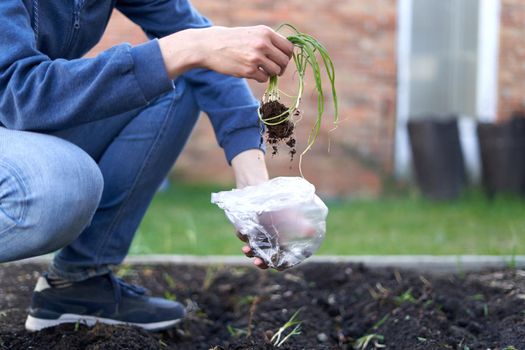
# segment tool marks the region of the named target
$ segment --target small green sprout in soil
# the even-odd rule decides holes
[[[278,87],[278,76],[270,77],[269,84],[262,98],[261,105],[258,111],[260,120],[267,126],[267,141],[272,148],[273,156],[277,153],[279,143],[283,142],[289,147],[292,161],[296,152],[295,147],[296,141],[294,137],[295,122],[299,121],[301,113],[299,107],[304,90],[306,71],[308,67],[312,69],[317,97],[317,117],[309,135],[306,148],[300,155],[299,168],[301,172],[302,157],[310,150],[318,137],[325,109],[325,97],[322,84],[322,67],[324,66],[330,85],[334,107],[334,124],[338,124],[338,103],[335,85],[335,69],[331,58],[325,47],[316,39],[310,35],[300,32],[293,26],[289,24],[283,24],[276,30],[278,31],[284,28],[291,30],[292,34],[286,38],[295,45],[293,56],[293,60],[297,70],[298,82],[298,88],[297,95],[292,97],[294,101],[289,107],[280,102],[281,93],[285,95]]]
[[[427,308],[431,306],[434,302],[433,300],[427,300],[423,305],[424,308]]]
[[[373,333],[375,334],[368,334],[363,336],[356,340],[353,346],[355,350],[365,350],[372,341],[373,343],[374,348],[383,348],[387,347],[383,344],[380,344],[384,341],[384,337],[382,335]]]
[[[133,273],[133,269],[131,265],[127,264],[124,264],[120,266],[116,274],[119,278],[124,278],[129,276]]]
[[[240,299],[238,303],[240,305],[248,305],[252,304],[256,297],[257,296],[252,295],[248,295],[241,298]]]
[[[485,299],[483,294],[479,293],[477,294],[475,294],[470,297],[471,300],[476,301],[484,301]]]
[[[248,331],[243,329],[233,327],[232,325],[228,325],[227,328],[227,329],[229,333],[232,337],[237,337],[246,336],[248,335]]]
[[[170,275],[168,273],[164,272],[163,275],[163,277],[167,284],[169,288],[170,288],[174,289],[176,285],[174,278]]]
[[[221,268],[217,266],[209,265],[206,270],[206,274],[203,281],[203,285],[202,286],[203,290],[208,290],[211,285],[215,279],[215,278],[217,274]]]
[[[176,301],[176,299],[177,299],[175,294],[174,294],[169,291],[165,291],[164,296],[164,298],[169,300]]]
[[[284,325],[280,327],[270,340],[270,341],[274,346],[279,347],[285,343],[288,339],[295,335],[300,335],[301,321],[296,319],[301,309],[298,309]],[[284,337],[285,332],[291,327],[295,327],[285,336]]]
[[[245,267],[234,267],[229,270],[232,275],[236,277],[241,277],[245,275],[248,271],[249,270]]]
[[[513,251],[510,259],[508,263],[507,262],[507,266],[509,269],[516,270],[517,268],[517,264],[516,257],[515,248],[513,248]]]
[[[368,291],[374,300],[380,300],[385,299],[389,296],[390,292],[391,291],[384,287],[379,283],[374,287],[379,291],[377,292],[371,287],[369,287]]]
[[[209,319],[209,317],[207,313],[203,310],[201,309],[199,309],[195,311],[194,314],[197,318],[204,319]]]
[[[255,296],[252,301],[249,309],[248,324],[248,332],[247,336],[251,336],[252,330],[254,326],[253,323],[255,313],[259,303],[261,302],[262,298],[261,296]]]
[[[412,295],[412,288],[409,288],[409,289],[399,296],[393,298],[398,305],[401,305],[406,302],[412,303],[416,303],[417,301]]]
[[[388,319],[389,318],[389,314],[386,314],[383,318],[378,321],[372,328],[372,329],[376,330],[382,326]]]
[[[471,299],[470,300],[483,302],[483,313],[484,317],[488,317],[489,316],[489,312],[488,305],[485,301],[485,298],[483,294],[480,293],[472,295],[469,299]]]

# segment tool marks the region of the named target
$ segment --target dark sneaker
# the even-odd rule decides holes
[[[34,291],[28,317],[25,324],[26,330],[35,331],[65,323],[75,323],[79,322],[90,326],[98,322],[108,324],[125,324],[137,326],[149,330],[158,330],[168,328],[178,323],[185,315],[185,309],[180,303],[160,298],[156,298],[145,295],[146,289],[128,284],[110,273],[105,275],[91,278],[84,281],[74,283],[66,287],[51,287],[45,275],[39,278]]]

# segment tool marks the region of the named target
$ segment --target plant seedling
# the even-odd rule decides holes
[[[248,325],[248,336],[250,336],[251,335],[253,322],[254,316],[258,305],[262,298],[261,296],[255,296],[252,300],[249,310]]]
[[[301,309],[298,309],[284,325],[280,327],[270,340],[270,341],[274,346],[279,347],[285,343],[292,336],[301,334],[300,329],[301,325],[301,321],[296,319]],[[286,335],[283,339],[284,332],[291,327],[295,327]]]
[[[124,265],[121,265],[116,274],[119,278],[124,278],[130,275],[132,275],[131,274],[133,270],[131,265],[127,264],[122,264]]]
[[[398,305],[400,305],[406,302],[415,303],[418,301],[412,296],[412,288],[409,288],[409,289],[399,296],[393,298]]]
[[[356,340],[354,344],[354,349],[357,350],[365,350],[372,341],[374,342],[374,347],[377,348],[382,348],[387,347],[383,344],[379,343],[384,341],[384,337],[382,335],[373,333],[375,334],[370,334],[363,336]]]
[[[488,305],[485,301],[485,298],[483,294],[479,293],[477,294],[475,294],[470,297],[471,300],[476,301],[484,302],[483,305],[483,313],[484,317],[488,317],[489,316],[489,312]]]
[[[204,290],[208,290],[209,288],[212,284],[215,279],[216,276],[220,269],[221,268],[216,266],[210,265],[212,266],[207,267],[205,276],[203,281],[202,288]]]
[[[310,150],[318,137],[325,108],[325,97],[322,82],[322,67],[324,66],[330,84],[334,108],[334,124],[338,124],[338,103],[335,85],[335,69],[331,58],[325,47],[316,39],[310,35],[300,32],[292,25],[285,23],[278,27],[277,31],[287,27],[293,33],[286,38],[296,46],[293,55],[293,60],[297,70],[298,82],[298,88],[297,95],[291,96],[294,102],[288,107],[280,102],[281,93],[287,95],[278,88],[278,76],[270,77],[269,84],[262,98],[262,103],[258,111],[260,120],[267,126],[268,142],[273,148],[272,154],[277,154],[277,143],[286,140],[286,144],[291,148],[290,153],[293,159],[295,153],[294,122],[291,118],[300,117],[299,107],[304,90],[306,71],[308,67],[312,69],[317,97],[317,117],[308,138],[306,149],[300,154],[299,167],[301,172],[302,157]]]
[[[428,300],[423,304],[424,308],[427,308],[435,302],[432,300]]]
[[[249,305],[253,303],[253,302],[256,298],[256,296],[252,295],[247,295],[241,298],[240,299],[238,303],[240,305]]]
[[[172,289],[176,287],[176,283],[172,276],[169,274],[165,272],[163,273],[163,277],[167,284],[169,288],[173,288]]]
[[[177,299],[175,294],[171,293],[170,291],[166,291],[164,294],[164,298],[169,300],[176,301],[176,299]]]
[[[479,293],[475,294],[470,297],[471,300],[476,301],[484,301],[485,299],[483,294]]]
[[[386,314],[383,318],[378,321],[372,328],[372,329],[376,330],[380,327],[388,320],[389,316],[389,314]]]
[[[509,261],[507,263],[507,268],[512,269],[510,270],[515,270],[517,269],[517,265],[516,256],[515,248],[512,249],[512,254]]]
[[[228,325],[227,328],[228,331],[231,336],[234,337],[246,336],[248,335],[248,331],[243,329],[232,327],[234,326]]]

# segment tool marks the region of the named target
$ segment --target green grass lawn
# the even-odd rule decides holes
[[[456,202],[440,203],[428,201],[416,196],[391,196],[375,200],[359,200],[335,202],[326,202],[330,210],[327,222],[327,234],[319,254],[355,255],[394,254],[435,254],[439,255],[478,254],[525,254],[525,201],[517,198],[500,198],[490,201],[481,193],[473,191]],[[131,248],[131,254],[185,254],[206,255],[239,254],[242,244],[236,237],[222,210],[210,203],[210,193],[222,189],[216,186],[202,185],[178,185],[170,188],[167,192],[157,194],[142,224]]]

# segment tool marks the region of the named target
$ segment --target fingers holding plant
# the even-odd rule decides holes
[[[284,72],[292,56],[293,50],[293,44],[277,33],[273,30],[265,26],[257,26],[255,27],[228,28],[220,27],[213,27],[208,29],[210,37],[215,37],[214,44],[210,48],[210,55],[207,55],[204,64],[209,68],[223,73],[245,78],[254,79],[260,82],[267,82],[270,76],[280,75]]]
[[[247,35],[251,36],[247,39],[251,42],[245,47],[255,55],[251,57],[250,64],[260,64],[257,68],[262,68],[269,76],[278,75],[282,75],[293,55],[294,45],[283,36],[267,26],[255,26],[257,27],[238,28],[241,30],[246,30]],[[236,30],[237,28],[232,28]]]
[[[185,58],[185,64],[192,68],[196,67],[207,68],[224,74],[256,80],[260,82],[266,82],[271,76],[283,74],[293,54],[293,44],[274,30],[266,26],[238,27],[232,28],[217,26],[207,28],[201,29],[190,29],[179,32],[160,40],[161,48],[169,72],[173,73],[177,71],[173,64],[181,60],[181,56]]]

